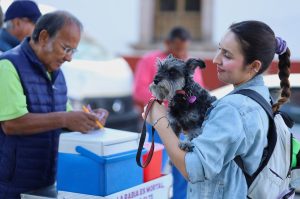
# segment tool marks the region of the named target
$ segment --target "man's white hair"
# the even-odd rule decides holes
[[[3,23],[3,28],[8,29],[6,30],[12,29],[13,25],[11,20],[9,20]]]

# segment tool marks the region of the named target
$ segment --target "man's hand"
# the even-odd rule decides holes
[[[97,127],[96,120],[98,119],[96,115],[91,113],[87,113],[80,111],[73,111],[65,113],[64,120],[64,126],[72,131],[78,131],[83,133],[87,133],[87,132],[92,130],[96,128]]]

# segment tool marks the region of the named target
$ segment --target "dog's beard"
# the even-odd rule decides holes
[[[171,81],[163,80],[161,81],[157,84],[152,83],[150,86],[150,90],[153,95],[159,100],[162,100],[167,99],[168,101],[172,99],[176,93],[177,90],[181,90],[184,86],[184,82],[185,82],[184,78],[180,78],[182,79],[178,79],[175,81],[169,82]]]

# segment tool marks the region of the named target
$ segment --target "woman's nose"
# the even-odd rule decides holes
[[[220,51],[218,52],[217,53],[214,58],[213,61],[214,64],[221,64],[221,56],[219,55],[221,55]]]

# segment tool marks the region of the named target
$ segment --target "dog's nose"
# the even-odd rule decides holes
[[[155,83],[153,84],[158,84],[160,82],[160,78],[156,76],[153,81]]]

